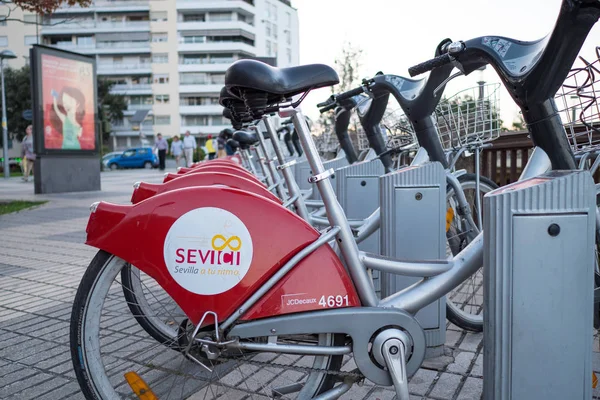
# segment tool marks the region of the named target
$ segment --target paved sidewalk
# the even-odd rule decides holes
[[[82,399],[72,368],[69,346],[69,322],[73,298],[83,273],[97,250],[84,245],[86,225],[89,213],[89,206],[93,201],[103,200],[121,203],[129,203],[133,181],[161,182],[162,174],[157,171],[118,171],[102,173],[102,192],[33,196],[33,185],[21,182],[18,178],[0,182],[0,199],[44,199],[50,202],[34,209],[0,217],[0,361],[0,399]],[[480,399],[482,388],[482,335],[464,332],[450,325],[447,334],[447,352],[454,361],[440,370],[422,369],[410,380],[410,391],[413,399]],[[394,393],[389,390],[363,385],[344,395],[343,399],[393,399]]]

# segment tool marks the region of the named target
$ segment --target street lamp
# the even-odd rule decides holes
[[[5,59],[13,59],[17,58],[14,52],[8,50],[4,50],[0,52],[0,69],[1,81],[2,103],[2,119],[3,141],[4,177],[9,179],[10,175],[10,170],[8,156],[8,133],[7,129],[6,106],[5,88],[4,81],[4,77],[3,68]]]

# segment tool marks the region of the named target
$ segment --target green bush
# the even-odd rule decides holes
[[[199,146],[198,146],[195,153],[194,154],[194,162],[196,162],[203,161],[206,157],[206,155],[203,148]]]

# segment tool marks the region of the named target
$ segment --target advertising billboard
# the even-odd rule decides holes
[[[34,119],[34,142],[37,154],[62,154],[66,155],[97,154],[99,149],[99,132],[97,132],[97,93],[95,59],[87,56],[37,45],[31,48],[32,88]]]

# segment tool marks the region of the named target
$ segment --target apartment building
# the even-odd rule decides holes
[[[50,16],[45,16],[42,25],[35,25],[36,15],[16,11],[11,16],[30,23],[8,21],[0,27],[0,46],[14,51],[18,58],[9,62],[10,66],[19,67],[28,62],[29,48],[32,44],[39,43],[94,56],[97,61],[98,75],[115,82],[113,93],[125,96],[128,106],[124,120],[114,121],[111,147],[118,149],[140,144],[141,137],[151,140],[151,136],[159,132],[168,137],[188,130],[199,137],[214,134],[229,126],[222,116],[222,108],[218,103],[218,94],[224,82],[225,72],[231,63],[239,59],[254,57],[267,57],[275,59],[278,66],[283,67],[297,65],[299,61],[298,21],[297,12],[287,0],[95,0],[90,8],[64,7]],[[149,111],[139,130],[130,119],[138,111]]]

